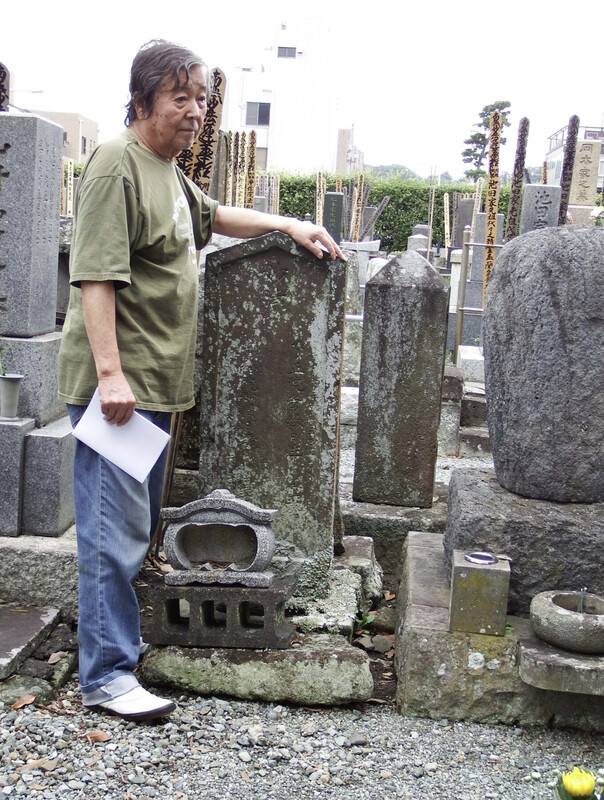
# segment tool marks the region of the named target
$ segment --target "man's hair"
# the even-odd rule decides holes
[[[202,59],[191,51],[177,44],[160,39],[150,41],[142,46],[133,60],[130,78],[130,99],[126,107],[127,113],[124,124],[128,126],[139,117],[134,104],[142,104],[144,111],[145,118],[152,113],[154,97],[156,91],[164,80],[170,76],[174,77],[174,90],[179,86],[182,70],[189,81],[189,72],[192,67],[199,66],[205,71],[208,82],[208,92],[211,92],[209,83],[210,77],[208,67]]]

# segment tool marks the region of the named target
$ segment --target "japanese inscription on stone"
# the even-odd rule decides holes
[[[574,167],[569,200],[569,205],[582,205],[593,206],[596,198],[598,172],[601,144],[597,141],[579,141],[575,152]]]
[[[557,226],[561,192],[561,187],[537,184],[529,184],[524,187],[524,192],[520,225],[520,234],[533,230]]]
[[[499,186],[499,156],[502,121],[501,112],[495,111],[491,114],[490,123],[489,166],[489,172],[487,185],[486,220],[485,252],[483,294],[483,306],[487,287],[493,268],[496,255],[497,217]]]

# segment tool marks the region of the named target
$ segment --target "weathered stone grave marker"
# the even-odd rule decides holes
[[[286,575],[297,574],[297,594],[321,596],[326,593],[332,561],[337,480],[337,452],[340,371],[344,320],[345,263],[316,258],[282,233],[272,233],[209,255],[206,264],[201,399],[201,436],[200,475],[202,495],[221,487],[256,505],[279,510],[274,526],[278,552],[273,563]]]
[[[524,188],[520,229],[520,234],[547,227],[556,227],[558,223],[559,209],[561,197],[561,187],[557,186],[537,184],[528,184]]]
[[[449,287],[442,277],[416,252],[408,251],[390,260],[366,285],[364,326],[361,363],[358,426],[353,498],[360,501],[406,506],[428,507],[432,506],[445,348]]]

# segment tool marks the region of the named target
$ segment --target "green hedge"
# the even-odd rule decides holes
[[[384,196],[389,195],[391,200],[376,224],[375,233],[376,237],[381,239],[382,249],[391,252],[405,251],[407,246],[407,239],[411,234],[414,225],[428,222],[431,188],[428,182],[408,181],[393,179],[372,179],[372,175],[367,175],[364,180],[372,186],[367,205],[377,206]],[[314,202],[316,183],[316,176],[302,176],[280,175],[280,213],[302,219],[308,212],[314,219]],[[433,242],[439,241],[444,242],[444,193],[449,192],[452,224],[453,208],[453,195],[455,191],[469,193],[474,191],[474,184],[447,184],[436,187],[433,226]],[[499,211],[506,214],[509,198],[509,186],[500,188],[499,201]],[[335,191],[335,177],[327,176],[326,181],[328,191]],[[486,186],[483,191],[483,209],[486,196]]]

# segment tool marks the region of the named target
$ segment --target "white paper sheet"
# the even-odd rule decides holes
[[[170,439],[170,435],[136,412],[125,425],[111,424],[104,419],[101,409],[98,388],[83,415],[72,432],[74,436],[142,483],[149,473]]]

